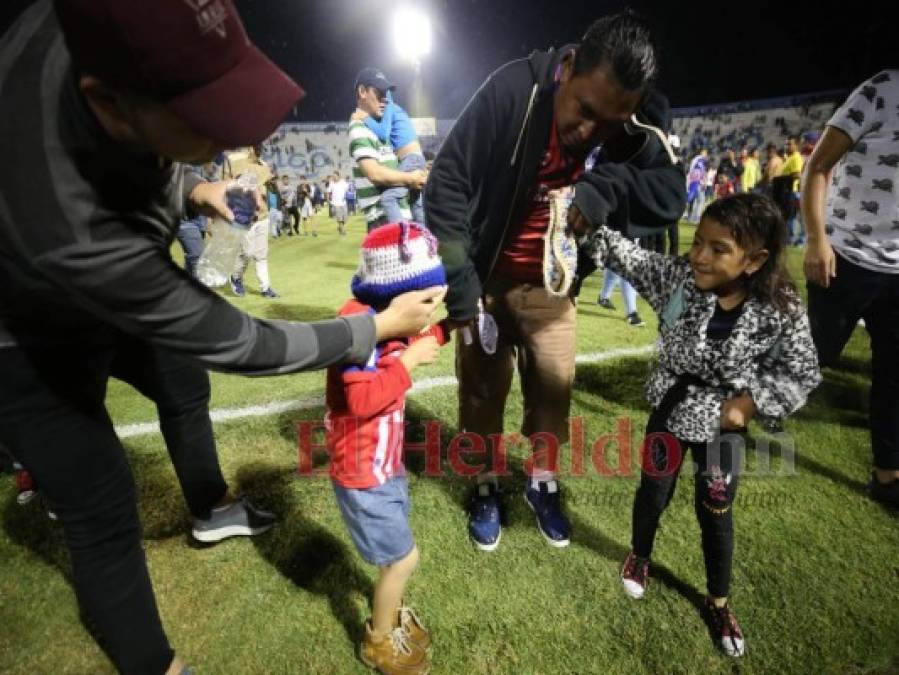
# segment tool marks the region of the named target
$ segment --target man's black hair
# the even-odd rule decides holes
[[[604,63],[609,64],[619,84],[628,91],[644,88],[655,79],[658,69],[656,49],[651,37],[649,26],[643,18],[630,9],[616,14],[600,18],[592,24],[583,37],[574,60],[574,75],[589,72]]]

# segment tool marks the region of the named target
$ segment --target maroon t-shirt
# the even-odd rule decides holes
[[[497,261],[495,272],[505,278],[525,282],[542,283],[543,238],[549,226],[550,214],[550,192],[574,184],[584,172],[584,159],[572,157],[566,153],[559,142],[555,119],[553,119],[549,142],[538,172],[536,184],[531,192],[531,202],[522,220],[512,224],[506,235],[501,253]]]

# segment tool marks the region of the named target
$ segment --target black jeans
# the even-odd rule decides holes
[[[163,674],[174,657],[159,617],[141,543],[141,535],[132,473],[103,403],[109,374],[117,373],[156,401],[169,451],[192,512],[203,515],[225,494],[226,486],[219,469],[208,413],[209,382],[204,370],[181,358],[155,349],[146,344],[104,332],[95,339],[74,340],[43,347],[19,347],[0,350],[0,441],[31,473],[59,517],[71,555],[74,587],[79,602],[101,637],[104,646],[121,673]]]
[[[706,571],[708,593],[715,597],[728,597],[730,585],[734,542],[733,517],[732,513],[745,441],[744,431],[728,432],[715,443],[689,443],[676,438],[661,427],[651,423],[647,427],[647,441],[643,449],[641,481],[635,497],[632,525],[632,548],[639,557],[650,558],[661,515],[671,501],[686,451],[690,450],[697,469],[694,479],[694,505],[701,532],[701,539]]]
[[[887,470],[899,470],[899,275],[868,271],[837,254],[836,277],[827,288],[808,282],[809,316],[812,336],[818,352],[819,363],[822,367],[835,365],[860,318],[864,318],[866,328],[871,338],[872,372],[869,407],[871,440],[875,467]]]

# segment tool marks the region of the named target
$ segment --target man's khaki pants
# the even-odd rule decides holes
[[[485,287],[484,308],[496,321],[499,333],[495,355],[484,353],[475,330],[472,344],[466,346],[461,336],[457,341],[456,371],[459,382],[459,424],[464,431],[480,434],[489,448],[488,434],[502,434],[505,404],[512,380],[514,365],[517,361],[524,401],[521,433],[526,437],[538,432],[546,432],[555,436],[560,446],[569,440],[568,420],[575,365],[576,307],[572,298],[557,298],[549,295],[542,286],[495,278]]]

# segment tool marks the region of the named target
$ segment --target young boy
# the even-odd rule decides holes
[[[377,120],[370,116],[364,116],[364,123],[383,142],[391,142],[399,162],[399,171],[427,170],[426,160],[416,132],[406,111],[393,100],[392,91],[387,91],[387,103],[382,118]],[[425,224],[422,190],[410,190],[404,187],[393,187],[381,193],[380,200],[381,206],[387,213],[388,222],[395,222],[401,220],[399,202],[402,198],[407,197],[411,211],[413,222]]]
[[[416,616],[402,601],[404,590],[420,556],[408,523],[410,504],[402,459],[405,395],[412,384],[410,374],[417,366],[435,362],[448,334],[440,323],[423,336],[411,340],[393,340],[378,344],[365,367],[332,365],[327,377],[327,444],[331,457],[330,473],[341,515],[360,556],[380,568],[374,592],[371,621],[367,622],[359,656],[365,664],[384,673],[427,673],[430,667],[430,637]],[[382,311],[399,293],[445,285],[445,272],[437,251],[437,242],[427,229],[415,223],[386,224],[371,231],[363,242],[360,267],[352,282],[353,298],[338,312],[341,316]]]

